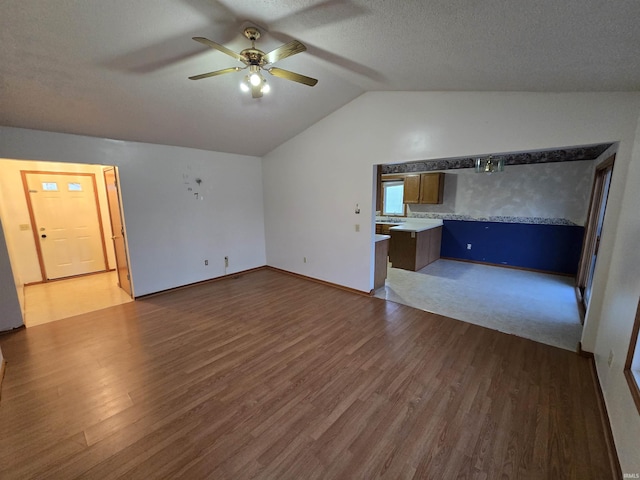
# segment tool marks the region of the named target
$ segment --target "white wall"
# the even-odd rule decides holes
[[[23,317],[17,291],[15,285],[9,256],[2,226],[2,222],[0,222],[0,331],[10,330],[19,327],[23,325]]]
[[[489,174],[478,174],[472,169],[446,170],[443,203],[439,205],[408,205],[410,213],[419,214],[429,213],[464,215],[477,219],[501,216],[532,218],[561,219],[568,220],[578,225],[584,225],[589,202],[594,165],[593,161],[564,162],[506,166],[504,172]]]
[[[638,238],[637,198],[639,185],[638,146],[633,151],[640,110],[640,95],[635,93],[545,93],[370,92],[358,98],[268,154],[263,160],[267,257],[269,265],[365,291],[373,287],[371,271],[373,219],[372,204],[373,164],[561,147],[620,141],[618,150],[589,314],[586,319],[585,336],[614,328],[616,341],[599,333],[591,342],[583,342],[586,350],[595,350],[600,371],[602,367],[602,354],[615,344],[620,349],[630,330],[640,285],[640,260],[634,249],[632,237]],[[640,472],[637,455],[639,416],[620,380],[603,383],[610,410],[612,425],[623,471]],[[612,401],[611,396],[625,396],[618,407]],[[355,203],[360,203],[361,215],[354,215]],[[629,294],[620,296],[612,293],[619,288]],[[361,223],[361,233],[355,233],[354,223]],[[611,292],[604,298],[605,286]],[[619,362],[614,370],[622,371]]]
[[[24,282],[15,265],[19,264],[15,253],[18,248],[15,244],[15,240],[8,235],[4,234],[8,257],[10,266],[12,266],[12,270],[16,292],[20,306],[21,313],[20,322],[23,323],[25,309],[24,300]],[[7,205],[1,200],[4,194],[4,190],[1,182],[2,178],[0,175],[0,223],[6,224],[7,212]]]
[[[40,160],[67,163],[83,163],[119,166],[123,207],[127,229],[132,278],[136,296],[143,295],[264,265],[265,259],[264,222],[262,198],[261,163],[260,158],[183,148],[103,139],[21,129],[0,127],[0,157],[24,160]],[[229,256],[229,268],[224,268],[224,256]],[[11,272],[0,270],[0,279],[5,277]],[[196,178],[203,179],[200,187],[195,182]],[[196,191],[204,198],[195,200]],[[204,259],[209,260],[209,266],[204,265]]]
[[[605,396],[610,417],[614,420],[613,429],[624,473],[640,473],[640,416],[631,396],[627,382],[623,375],[623,368],[629,348],[629,341],[640,295],[640,251],[637,244],[640,239],[640,214],[638,208],[640,204],[640,121],[638,123],[631,163],[624,180],[624,194],[615,233],[606,230],[613,223],[610,218],[605,219],[605,233],[616,240],[606,278],[601,276],[597,279],[605,284],[605,293],[598,305],[590,306],[588,314],[589,318],[599,319],[588,326],[597,333],[589,337],[595,339],[595,346],[590,346],[595,355],[599,379]],[[613,355],[613,361],[610,368],[607,362],[611,351]],[[617,156],[613,174],[619,165]]]
[[[371,253],[373,168],[374,164],[559,147],[621,140],[619,156],[626,158],[619,170],[628,162],[638,114],[639,97],[634,94],[586,94],[371,92],[358,98],[270,153],[264,159],[264,173],[267,250],[267,261],[271,265],[365,291],[371,290],[373,280],[369,272]],[[361,215],[353,214],[356,202],[361,206]],[[355,233],[355,223],[361,223],[361,232]],[[624,171],[614,181],[623,181]]]
[[[95,176],[108,263],[108,268],[112,269],[116,267],[110,220],[105,185],[103,177],[102,166],[74,164],[64,164],[55,162],[16,161],[14,160],[0,159],[0,214],[5,226],[5,234],[14,271],[25,284],[42,281],[42,277],[32,230],[21,230],[19,225],[30,225],[30,219],[20,171],[61,171],[73,173],[93,173]]]

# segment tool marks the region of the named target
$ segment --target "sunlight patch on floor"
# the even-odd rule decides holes
[[[132,301],[128,294],[118,287],[117,271],[96,274],[56,281],[25,287],[25,325],[29,327],[125,303]]]

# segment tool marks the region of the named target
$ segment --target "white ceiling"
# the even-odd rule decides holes
[[[479,3],[466,0],[323,0],[3,0],[0,12],[0,125],[5,125],[261,156],[363,93],[370,90],[569,91],[640,91],[640,2],[636,0],[488,0]],[[273,92],[260,99],[252,99],[237,88],[244,72],[194,81],[186,77],[240,64],[232,58],[193,41],[192,36],[204,36],[239,52],[250,45],[240,32],[249,22],[264,29],[256,47],[267,52],[294,38],[307,45],[308,51],[277,62],[276,66],[320,79],[314,88],[267,75]]]

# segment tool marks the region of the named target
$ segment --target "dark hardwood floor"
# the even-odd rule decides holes
[[[191,287],[104,310],[0,336],[0,346],[8,362],[0,406],[0,478],[127,479],[183,478],[248,479],[371,479],[381,477],[395,479],[608,479],[611,475],[589,360],[570,352],[374,298],[369,298],[266,269],[235,278]]]

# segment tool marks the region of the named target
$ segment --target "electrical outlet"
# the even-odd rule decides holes
[[[360,232],[360,224],[355,224],[355,230],[356,232]]]
[[[225,267],[228,267],[229,265],[229,260],[228,256],[226,256],[224,257]]]
[[[610,368],[613,362],[614,355],[612,350],[611,349],[609,354],[608,361],[608,365]]]
[[[204,265],[207,266],[208,266],[208,261],[206,258],[204,261]]]
[[[303,257],[303,263],[307,263],[307,258],[305,257]]]
[[[467,246],[467,250],[471,250],[472,248],[472,244],[468,243]]]

